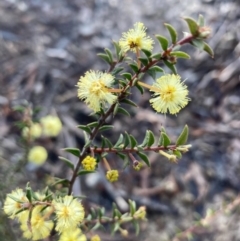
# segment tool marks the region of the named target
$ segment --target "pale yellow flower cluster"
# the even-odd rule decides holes
[[[50,137],[54,137],[58,136],[62,129],[62,124],[60,120],[57,116],[49,115],[45,116],[40,119],[40,123],[32,123],[29,127],[25,127],[22,131],[22,136],[27,139],[34,139],[38,138],[42,136]]]
[[[153,49],[153,45],[154,41],[148,36],[146,36],[146,28],[143,23],[142,23],[139,22],[134,24],[134,28],[129,30],[128,32],[124,33],[123,34],[122,38],[120,39],[119,44],[123,52],[127,52],[129,50],[135,52],[138,50],[145,49],[150,51]]]
[[[50,137],[54,137],[58,136],[62,129],[62,124],[60,120],[57,116],[48,115],[46,116],[41,118],[40,121],[42,128],[44,137],[45,136]]]
[[[43,208],[41,205],[33,207],[30,213],[29,209],[31,205],[28,200],[25,192],[21,189],[17,189],[11,193],[7,195],[4,205],[3,209],[6,214],[10,216],[10,218],[15,218],[21,223],[20,227],[23,233],[23,237],[29,239],[36,240],[43,239],[49,236],[54,224],[48,217],[47,213],[51,212],[50,206],[43,210]],[[30,224],[28,222],[30,216]],[[38,195],[42,195],[37,193],[36,193]]]
[[[37,165],[41,165],[45,163],[47,159],[48,155],[47,151],[44,147],[40,146],[33,146],[35,147],[31,148],[28,154],[28,161]]]
[[[154,92],[153,96],[150,100],[151,105],[156,111],[164,114],[168,113],[173,114],[177,113],[188,104],[189,100],[187,87],[184,83],[180,81],[180,76],[176,75],[172,75],[165,75],[157,79],[155,83],[151,86],[147,84],[138,81],[139,84],[153,92]],[[114,82],[114,76],[108,73],[103,73],[99,71],[91,71],[86,72],[85,76],[81,77],[77,84],[78,90],[78,97],[82,100],[96,113],[103,109],[108,105],[111,105],[117,102],[117,91],[111,88]],[[143,23],[138,22],[134,24],[134,28],[129,30],[128,32],[123,33],[122,37],[119,42],[119,45],[123,53],[130,51],[136,52],[138,57],[140,57],[139,52],[141,50],[145,50],[152,51],[154,42],[150,37],[146,35],[146,28]]]
[[[154,109],[158,112],[165,114],[169,111],[170,114],[175,114],[177,113],[188,104],[189,100],[187,87],[184,83],[180,81],[180,76],[176,75],[172,75],[168,74],[170,75],[165,75],[157,79],[150,89],[150,91],[154,92],[153,97],[150,101],[151,104]]]
[[[83,220],[85,215],[84,208],[78,200],[72,196],[59,197],[50,202],[43,201],[47,197],[41,193],[35,192],[35,197],[36,201],[29,202],[25,192],[21,189],[17,189],[10,194],[8,194],[3,207],[4,212],[11,218],[16,218],[20,223],[20,229],[22,230],[24,238],[34,240],[38,240],[47,238],[50,234],[54,226],[53,216],[55,213],[55,221],[56,223],[55,230],[59,233],[60,237],[59,241],[87,241],[86,236],[82,232],[79,226]]]
[[[101,237],[100,239],[99,235],[95,235],[93,236],[92,236],[90,241],[101,241]]]
[[[117,100],[117,96],[112,93],[110,89],[114,82],[114,78],[111,74],[98,71],[94,71],[92,70],[85,73],[85,76],[81,77],[78,83],[77,82],[78,90],[78,96],[80,99],[85,101],[85,102],[95,113],[100,111],[101,107],[104,108],[106,104],[107,105],[111,105],[112,104]]]

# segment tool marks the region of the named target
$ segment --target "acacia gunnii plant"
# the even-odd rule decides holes
[[[143,165],[151,166],[146,152],[155,152],[171,161],[176,163],[186,151],[192,146],[187,144],[188,132],[187,124],[183,129],[175,144],[171,141],[165,129],[161,128],[160,135],[156,136],[151,130],[146,130],[144,140],[140,144],[131,133],[120,134],[118,141],[114,143],[102,135],[101,145],[97,146],[94,140],[99,133],[114,128],[106,122],[108,117],[115,117],[118,113],[130,116],[129,112],[120,105],[123,103],[137,108],[137,103],[133,102],[130,97],[132,89],[137,89],[141,94],[146,90],[150,91],[151,95],[149,102],[150,106],[158,113],[175,115],[190,102],[188,87],[177,73],[176,64],[179,58],[189,59],[190,57],[187,53],[180,50],[183,45],[190,44],[206,52],[213,57],[213,52],[205,40],[210,34],[210,28],[204,25],[204,18],[200,15],[198,21],[188,17],[184,18],[190,31],[182,39],[178,39],[178,35],[174,27],[169,24],[165,24],[170,36],[170,40],[161,35],[156,35],[154,40],[148,36],[144,24],[139,22],[134,24],[133,28],[122,34],[121,40],[113,42],[115,53],[105,48],[105,52],[97,55],[108,63],[109,67],[108,71],[89,70],[80,78],[77,84],[79,99],[85,102],[96,117],[96,121],[88,124],[78,126],[84,133],[85,143],[82,149],[71,147],[63,149],[75,156],[78,160],[75,165],[69,160],[64,157],[60,157],[73,172],[69,179],[58,179],[57,183],[64,183],[68,193],[59,191],[55,194],[48,186],[41,192],[32,190],[28,182],[25,190],[18,188],[7,195],[3,208],[4,212],[12,219],[17,219],[24,237],[31,240],[40,240],[52,235],[59,235],[59,241],[85,241],[88,237],[93,241],[98,241],[102,239],[93,231],[108,223],[112,224],[112,233],[119,231],[125,237],[129,232],[122,226],[128,222],[133,223],[138,233],[139,229],[138,222],[146,218],[146,209],[142,206],[137,208],[135,201],[129,200],[129,213],[121,213],[114,203],[112,217],[105,216],[105,208],[93,209],[87,214],[79,198],[75,197],[73,191],[73,186],[78,176],[96,172],[100,161],[106,168],[106,179],[111,182],[117,181],[119,177],[119,171],[111,168],[108,160],[108,154],[113,153],[136,170],[140,170]],[[57,117],[46,116],[38,123],[30,123],[23,131],[23,135],[28,141],[42,135],[42,127],[44,127],[44,135],[49,134],[53,136],[58,135],[62,125]],[[28,159],[34,159],[38,163],[43,163],[48,155],[42,146],[36,146],[34,150],[29,150]],[[153,83],[149,85],[143,81],[143,77],[146,73],[153,77]],[[152,52],[156,41],[162,49],[154,53]],[[171,73],[165,73],[163,66]]]

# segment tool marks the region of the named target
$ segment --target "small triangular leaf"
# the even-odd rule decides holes
[[[97,56],[99,56],[101,58],[110,65],[111,65],[111,62],[108,55],[101,53],[97,54]]]
[[[74,169],[74,165],[71,161],[66,158],[59,156],[58,158],[64,162],[67,166],[73,170]]]
[[[196,35],[198,31],[198,26],[197,22],[193,19],[188,17],[185,17],[184,19],[187,23],[190,31],[192,35]]]
[[[168,41],[166,37],[165,39],[165,37],[160,35],[156,35],[156,37],[160,44],[163,50],[166,51],[168,47]]]
[[[172,43],[175,44],[177,40],[177,33],[175,29],[172,25],[166,23],[164,24],[168,30],[171,37]]]
[[[189,131],[189,129],[187,125],[185,125],[185,128],[184,126],[183,130],[179,136],[176,142],[176,144],[177,146],[182,145],[183,145],[187,142]]]
[[[146,154],[143,152],[137,152],[137,156],[138,154],[140,158],[145,162],[148,167],[150,167],[150,163],[148,158]]]
[[[177,70],[175,65],[166,60],[163,60],[164,64],[175,74],[177,74]]]
[[[95,171],[90,171],[83,169],[82,169],[78,171],[77,175],[79,176],[88,174],[93,173],[95,173]]]
[[[147,146],[150,147],[154,144],[155,140],[155,139],[154,135],[152,131],[148,130],[149,136]]]
[[[80,156],[80,150],[77,148],[66,148],[62,149],[62,150],[72,154],[78,157]]]
[[[214,53],[211,47],[205,42],[204,41],[204,46],[203,50],[209,54],[213,59],[214,57]]]
[[[162,132],[161,135],[163,138],[163,146],[166,147],[169,145],[170,145],[171,141],[169,137],[166,133]]]
[[[172,51],[170,55],[173,56],[175,56],[179,58],[191,59],[189,58],[191,58],[190,55],[189,55],[186,53],[182,51],[174,51],[173,53]]]

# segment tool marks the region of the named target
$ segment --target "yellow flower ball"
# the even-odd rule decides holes
[[[38,123],[34,123],[29,127],[27,127],[23,128],[22,133],[22,135],[23,137],[28,139],[29,138],[39,138],[41,136],[42,132],[42,128],[40,124]]]
[[[28,156],[28,161],[38,165],[40,165],[44,164],[47,159],[48,154],[46,149],[44,147],[40,146],[36,146],[34,147],[29,151]]]
[[[50,137],[56,137],[61,132],[62,128],[62,124],[60,120],[57,116],[48,115],[40,119],[40,122],[42,126],[43,130],[43,135]]]
[[[85,103],[96,113],[100,111],[101,107],[105,107],[106,106],[111,105],[117,100],[117,96],[112,93],[110,89],[114,83],[114,76],[108,73],[104,73],[100,71],[95,71],[91,70],[87,72],[86,71],[85,75],[80,78],[78,84],[77,82],[78,91],[78,95],[79,99],[84,100]]]
[[[72,196],[68,195],[70,196],[60,197],[52,202],[53,205],[55,210],[56,218],[57,221],[55,229],[59,232],[63,232],[70,229],[76,229],[79,224],[83,221],[85,212],[83,207],[81,203],[77,199]]]
[[[119,177],[119,173],[118,170],[110,170],[108,171],[107,172],[106,177],[108,181],[113,182],[117,181]]]
[[[82,162],[83,168],[88,171],[94,171],[95,169],[97,164],[96,159],[90,156],[87,156]]]
[[[145,49],[150,51],[153,49],[153,45],[154,41],[148,36],[146,34],[146,28],[143,23],[138,22],[134,24],[134,28],[129,30],[128,32],[124,32],[122,35],[122,38],[120,39],[119,44],[123,52],[126,52],[130,50],[130,51],[135,52],[139,49]]]
[[[90,241],[101,241],[101,237],[100,239],[99,235],[94,235],[93,238],[92,236]]]

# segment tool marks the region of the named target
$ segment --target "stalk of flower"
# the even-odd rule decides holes
[[[168,154],[168,153],[161,150],[160,149],[159,153],[164,156],[171,161],[175,163],[177,163],[177,157],[176,156],[172,154]]]

